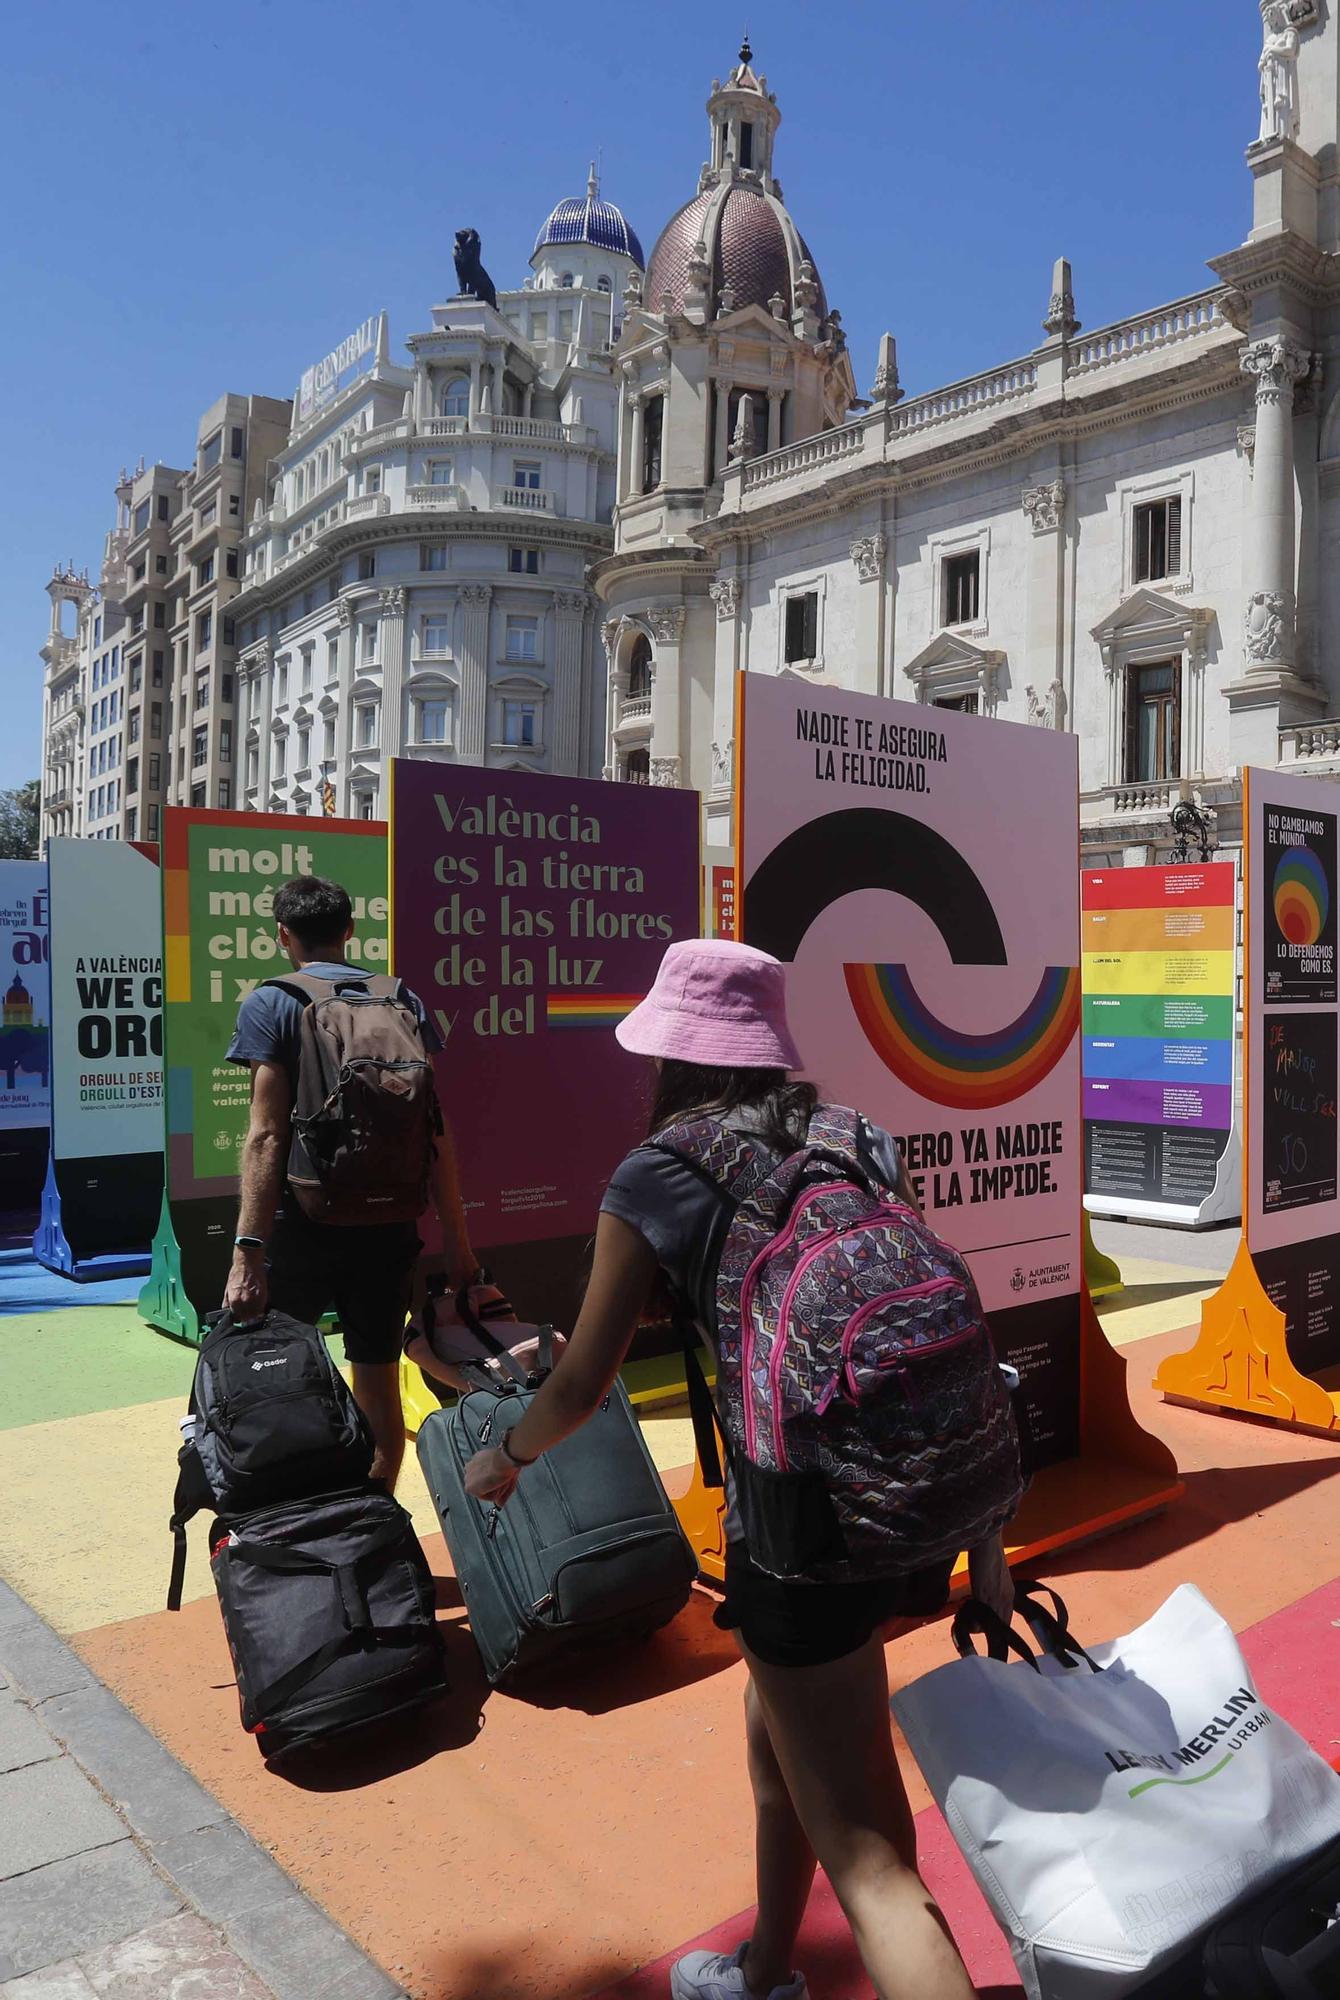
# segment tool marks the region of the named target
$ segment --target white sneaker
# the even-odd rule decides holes
[[[743,1964],[749,1943],[747,1939],[732,1955],[728,1955],[706,1951],[691,1952],[676,1962],[671,1971],[671,2000],[754,2000],[745,1981]],[[804,1977],[797,1972],[789,1983],[774,1987],[765,2000],[809,2000],[808,1990]]]

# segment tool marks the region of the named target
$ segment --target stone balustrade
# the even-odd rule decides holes
[[[347,501],[344,506],[344,518],[352,520],[390,513],[391,504],[389,496],[385,494],[360,495]]]
[[[1164,783],[1127,783],[1104,788],[1108,812],[1114,815],[1137,817],[1166,817],[1182,797],[1182,787],[1178,781]]]
[[[491,437],[558,444],[583,445],[592,441],[588,427],[556,420],[484,412],[470,418],[459,416],[430,418],[417,427],[417,434],[429,438]],[[364,444],[372,437],[380,437],[383,432],[365,434]],[[386,434],[390,436],[396,427],[385,427]]]
[[[652,712],[652,696],[644,695],[624,697],[619,706],[619,719],[620,723],[649,719]]]
[[[896,405],[891,414],[890,429],[893,438],[905,437],[934,425],[977,412],[984,407],[1017,400],[1032,393],[1037,383],[1037,365],[1031,361],[1017,361]]]
[[[550,490],[511,486],[503,486],[495,490],[495,496],[503,509],[550,514],[559,513],[554,494]]]
[[[1340,760],[1340,718],[1283,728],[1279,733],[1279,764],[1283,766]]]
[[[743,485],[745,493],[808,473],[861,451],[864,433],[859,423],[838,427],[758,457],[746,463],[743,469]]]
[[[466,489],[458,484],[450,483],[430,483],[410,486],[406,493],[406,506],[410,509],[428,509],[461,512],[470,511],[470,503]]]
[[[1221,293],[1218,289],[1197,294],[1159,309],[1124,320],[1077,338],[1071,347],[1068,377],[1127,361],[1156,350],[1203,337],[1226,326],[1219,308]]]

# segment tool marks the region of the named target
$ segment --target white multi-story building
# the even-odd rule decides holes
[[[268,498],[248,525],[242,590],[232,606],[243,685],[241,805],[253,809],[372,818],[386,812],[385,760],[403,756],[581,775],[601,769],[605,746],[604,661],[586,569],[612,547],[618,395],[610,358],[625,290],[641,276],[642,249],[618,208],[600,199],[593,175],[585,198],[559,204],[539,234],[528,282],[491,303],[460,296],[432,309],[430,329],[409,338],[405,364],[392,359],[385,315],[373,316],[301,381],[289,438],[274,460]]]
[[[709,842],[729,840],[734,800],[734,676],[748,668],[1078,732],[1085,844],[1094,860],[1169,843],[1168,810],[1185,797],[1218,816],[1221,841],[1236,840],[1244,762],[1338,772],[1340,764],[1340,285],[1340,21],[1316,0],[1262,0],[1261,133],[1247,150],[1255,207],[1246,243],[1213,259],[1215,285],[1093,332],[1080,329],[1068,264],[1056,265],[1038,346],[963,382],[904,398],[887,335],[868,402],[857,399],[838,314],[828,309],[813,256],[783,206],[772,163],[779,110],[748,52],[709,102],[711,152],[694,196],[663,230],[619,340],[621,471],[613,553],[594,568],[610,665],[609,774],[700,788]]]
[[[51,632],[41,657],[46,661],[41,836],[68,835],[107,839],[157,839],[164,784],[170,662],[167,648],[169,533],[179,508],[179,471],[160,464],[146,467],[142,461],[133,474],[122,473],[115,490],[114,526],[106,536],[97,586],[70,565],[56,571],[46,588],[52,604]]]

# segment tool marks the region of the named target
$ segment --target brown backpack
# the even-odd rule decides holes
[[[264,982],[288,992],[304,1004],[287,1181],[304,1212],[317,1222],[358,1226],[417,1219],[428,1205],[430,1172],[441,1122],[432,1072],[417,1016],[401,982],[391,976],[354,974],[338,981],[303,972]]]

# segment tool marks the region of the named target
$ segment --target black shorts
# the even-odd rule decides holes
[[[270,1305],[312,1325],[333,1309],[341,1323],[347,1360],[352,1364],[394,1364],[399,1360],[410,1299],[414,1270],[422,1245],[413,1222],[377,1223],[362,1227],[321,1224],[308,1218],[291,1198],[287,1196],[268,1244]]]
[[[928,1617],[941,1610],[947,1600],[953,1564],[950,1560],[925,1570],[872,1582],[835,1584],[779,1579],[756,1567],[739,1541],[727,1540],[724,1601],[714,1616],[718,1628],[737,1631],[742,1642],[759,1660],[777,1667],[806,1667],[830,1663],[858,1650],[884,1625],[896,1619]]]

